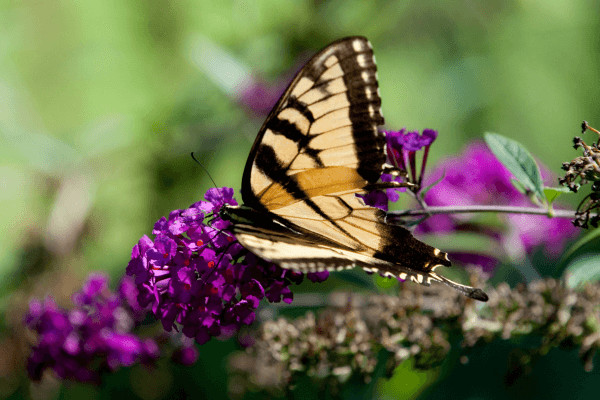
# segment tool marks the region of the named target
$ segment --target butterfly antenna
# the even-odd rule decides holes
[[[206,168],[195,158],[194,153],[195,152],[191,152],[191,156],[194,161],[204,170],[211,181],[216,190],[218,191],[221,196],[222,200],[224,201],[225,198],[224,197],[220,190],[217,186],[215,182],[210,174]]]

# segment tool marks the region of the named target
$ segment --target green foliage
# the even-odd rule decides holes
[[[564,194],[570,194],[574,193],[568,189],[570,188],[566,187],[544,187],[544,193],[549,204],[551,204],[559,197]]]
[[[528,192],[532,192],[536,196],[538,201],[545,202],[546,198],[543,189],[543,183],[540,170],[535,160],[529,151],[518,142],[498,134],[489,133],[485,133],[484,138],[489,148],[502,163],[516,178],[519,183],[516,187],[519,189],[525,188]]]
[[[591,254],[587,253],[580,256],[569,264],[568,268],[565,271],[566,282],[569,287],[574,288],[582,285],[588,282],[594,282],[600,280],[600,255],[596,254]]]
[[[587,245],[597,243],[598,239],[600,236],[600,228],[596,228],[598,229],[589,230],[570,247],[562,256],[562,261],[566,260],[582,248]]]

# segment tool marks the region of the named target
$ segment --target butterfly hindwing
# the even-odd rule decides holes
[[[435,272],[437,265],[451,266],[446,254],[418,240],[404,227],[387,224],[384,211],[366,205],[356,194],[365,194],[376,185],[395,187],[396,183],[377,183],[383,172],[400,173],[386,163],[385,134],[376,128],[383,123],[374,56],[370,43],[363,37],[350,37],[332,43],[312,58],[297,75],[269,115],[258,134],[245,167],[242,184],[243,207],[224,207],[223,217],[233,222],[232,230],[239,242],[250,251],[283,267],[304,272],[345,269],[358,265],[369,271],[411,280],[428,286],[432,280],[444,283],[473,298],[486,302],[487,296],[481,290],[453,282]]]
[[[241,244],[262,258],[269,260],[283,267],[301,272],[336,271],[352,268],[356,264],[368,272],[379,273],[385,276],[411,280],[428,286],[433,281],[443,283],[475,299],[486,301],[488,296],[481,290],[456,283],[436,273],[434,269],[441,265],[450,266],[447,254],[414,238],[410,232],[402,227],[385,223],[382,211],[365,205],[361,199],[347,195],[340,197],[347,201],[354,199],[357,204],[351,204],[355,208],[345,217],[329,220],[323,220],[298,216],[274,216],[273,220],[266,219],[264,214],[245,208],[237,209],[238,214],[243,216],[244,222],[235,224],[233,229],[236,237]]]

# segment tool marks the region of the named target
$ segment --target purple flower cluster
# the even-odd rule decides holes
[[[426,165],[430,146],[437,137],[437,131],[429,129],[425,129],[421,135],[418,131],[406,132],[405,128],[398,131],[383,131],[386,135],[388,163],[402,170],[409,172],[410,182],[420,185],[422,180]],[[362,197],[366,204],[388,212],[388,201],[395,202],[399,200],[399,193],[407,191],[405,187],[401,189],[387,189],[384,191],[374,191]],[[405,178],[401,176],[394,177],[390,174],[382,174],[381,179],[384,182],[396,181],[399,182],[404,182]],[[420,169],[420,173],[417,173],[417,164],[416,155],[419,150],[424,150]]]
[[[531,207],[529,199],[518,191],[511,183],[512,174],[497,159],[484,143],[474,142],[463,151],[461,156],[448,158],[431,171],[425,179],[425,186],[440,181],[425,196],[425,202],[430,206],[481,205],[503,205]],[[566,240],[575,236],[577,231],[568,220],[535,215],[512,214],[504,216],[509,223],[507,231],[501,233],[490,231],[483,232],[479,228],[478,233],[483,233],[503,242],[512,249],[522,249],[523,253],[528,253],[536,247],[543,246],[548,256],[557,256],[562,250]],[[456,214],[454,215],[436,215],[429,218],[416,229],[421,232],[446,232],[473,229],[473,215]],[[556,180],[547,169],[541,167],[543,179],[548,183]]]
[[[205,196],[206,201],[199,201],[186,210],[176,210],[170,213],[168,220],[163,217],[156,223],[153,231],[154,241],[144,235],[133,249],[132,258],[127,268],[127,274],[133,276],[139,291],[138,302],[143,306],[150,306],[156,317],[160,319],[166,331],[177,330],[201,344],[216,336],[231,336],[243,325],[250,325],[255,319],[255,311],[263,297],[272,302],[292,303],[293,295],[289,287],[291,283],[300,283],[304,278],[303,274],[283,269],[276,265],[260,259],[243,248],[227,230],[230,224],[218,215],[223,204],[237,205],[233,197],[233,188],[209,189]],[[306,274],[313,282],[326,280],[329,272]]]
[[[23,322],[38,335],[38,343],[33,347],[27,363],[27,370],[32,380],[40,380],[45,370],[52,369],[61,379],[72,379],[85,382],[99,382],[103,372],[116,370],[121,366],[130,366],[136,363],[151,363],[159,357],[160,353],[158,346],[152,339],[142,339],[131,332],[135,325],[146,313],[136,302],[137,291],[130,278],[124,277],[116,293],[111,293],[108,289],[108,278],[98,274],[91,274],[81,291],[73,296],[74,308],[68,311],[58,307],[52,298],[48,297],[44,302],[33,300]]]
[[[424,188],[437,182],[425,195],[424,200],[430,206],[477,205],[504,205],[530,207],[530,200],[518,191],[511,183],[512,174],[501,164],[485,144],[476,142],[468,146],[461,156],[450,158],[440,164],[425,176],[425,170],[430,146],[437,137],[437,131],[427,129],[420,135],[417,131],[407,132],[403,129],[399,131],[386,131],[388,163],[408,172],[408,180]],[[520,248],[523,255],[542,245],[548,256],[557,256],[563,248],[566,240],[575,236],[577,231],[568,220],[543,216],[513,214],[504,216],[509,223],[507,231],[499,233],[491,229],[477,228],[478,233],[487,235],[509,247],[517,253]],[[439,214],[431,217],[417,227],[416,233],[436,233],[473,230],[473,217],[465,214]],[[399,197],[399,192],[406,189],[388,189],[384,191],[375,191],[363,197],[367,204],[388,211],[388,201],[396,202]],[[497,259],[477,254],[453,254],[454,258],[466,263],[480,264],[489,270],[496,264]],[[542,176],[546,182],[555,180],[551,173],[542,167]],[[404,178],[383,174],[382,181],[400,180]],[[423,156],[418,173],[416,154],[423,149]]]

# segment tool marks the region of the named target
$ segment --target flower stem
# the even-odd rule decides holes
[[[427,207],[427,209],[415,209],[400,211],[392,211],[388,213],[389,217],[417,216],[424,215],[447,214],[478,213],[487,212],[504,213],[519,214],[548,215],[548,210],[544,208],[495,205],[469,205],[465,206],[449,206]],[[555,210],[553,216],[559,218],[575,218],[575,210]]]

